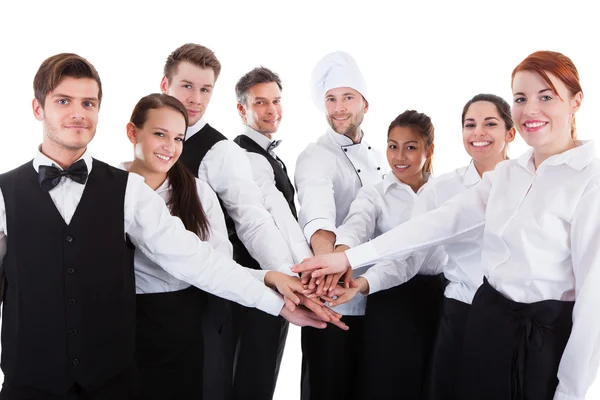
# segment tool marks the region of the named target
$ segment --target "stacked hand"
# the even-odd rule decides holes
[[[326,328],[326,322],[333,324],[344,330],[349,330],[348,326],[341,321],[342,315],[331,310],[317,298],[310,298],[306,295],[311,292],[302,282],[298,277],[286,275],[282,273],[274,271],[269,271],[265,276],[265,284],[283,295],[285,300],[285,305],[282,309],[280,315],[293,324],[300,326],[309,326],[321,329]]]

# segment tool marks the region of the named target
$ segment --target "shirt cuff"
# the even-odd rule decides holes
[[[371,264],[380,257],[379,256],[375,248],[371,242],[367,242],[357,247],[355,247],[345,251],[348,260],[352,268],[354,269]]]
[[[258,309],[271,315],[275,316],[279,316],[282,309],[285,303],[283,297],[278,294],[274,291],[268,288],[264,288],[266,289],[263,295],[260,299],[256,307]]]
[[[343,229],[338,231],[336,235],[336,241],[335,246],[341,245],[345,245],[349,247],[354,247],[359,245],[361,243],[356,243],[353,239],[351,235],[346,235]]]
[[[296,244],[292,246],[292,255],[296,264],[300,263],[306,259],[314,256],[307,242],[303,241]]]
[[[365,279],[366,279],[369,285],[369,295],[379,292],[381,289],[381,282],[377,274],[373,272],[372,273],[370,269],[360,276]]]
[[[308,243],[310,243],[310,240],[316,231],[320,230],[324,230],[332,232],[335,234],[337,234],[335,224],[328,220],[324,218],[318,218],[311,221],[305,225],[303,231]]]
[[[251,275],[256,279],[260,281],[260,282],[264,284],[264,282],[265,276],[268,271],[269,270],[262,270],[248,269],[250,274]]]
[[[583,397],[579,397],[579,396],[568,393],[564,390],[560,383],[559,384],[555,393],[553,400],[585,400],[585,398]]]

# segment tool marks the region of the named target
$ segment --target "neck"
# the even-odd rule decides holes
[[[473,159],[473,163],[480,177],[482,177],[485,172],[488,172],[494,170],[497,164],[502,161],[506,159],[507,158],[499,158],[501,159],[487,160],[479,160]]]
[[[353,141],[353,143],[357,144],[361,142],[362,138],[362,132],[360,128],[361,127],[357,127],[355,131],[345,133],[345,135]]]
[[[411,187],[411,189],[415,192],[413,193],[417,193],[420,188],[425,184],[425,172],[422,172],[422,173],[414,175],[414,176],[407,179],[400,181]]]
[[[63,169],[65,169],[69,167],[75,162],[82,157],[86,150],[86,148],[72,150],[56,145],[52,143],[45,142],[41,144],[40,152],[52,160],[57,164]]]
[[[247,125],[247,127],[262,135],[266,137],[270,140],[274,140],[273,139],[274,132],[262,132],[257,129],[256,128],[249,125]]]
[[[544,146],[543,148],[534,148],[534,165],[536,169],[547,159],[555,155],[560,154],[575,147],[576,147],[575,141],[571,138],[570,133],[569,136],[562,140],[554,142],[548,146]]]
[[[144,178],[146,184],[154,190],[156,190],[163,184],[167,177],[167,173],[149,171],[148,169],[144,167],[143,163],[136,159],[132,163],[128,171],[134,173],[138,174]]]

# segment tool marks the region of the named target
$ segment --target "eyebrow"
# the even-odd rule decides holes
[[[269,100],[269,98],[265,97],[254,97],[255,100]],[[276,97],[272,99],[277,100],[281,99],[281,96]]]
[[[157,130],[162,131],[168,133],[169,133],[169,131],[161,127],[157,127],[152,127],[151,130]],[[185,136],[185,133],[176,133],[177,136]]]
[[[485,121],[494,119],[498,121],[501,121],[497,118],[495,117],[487,117],[483,120]],[[465,122],[467,121],[471,121],[475,122],[475,119],[473,118],[465,118]]]
[[[547,89],[543,89],[538,92],[538,94],[540,94],[547,91],[555,92],[550,88],[545,88]],[[522,95],[520,96],[525,96],[525,94],[521,92],[520,92],[513,94],[513,96]]]
[[[58,98],[56,97],[71,99],[76,99],[72,96],[60,93],[56,93],[52,95],[51,98]],[[81,100],[85,100],[98,101],[98,98],[96,97],[85,97]]]
[[[186,79],[182,79],[181,82],[184,83],[190,84],[192,85],[195,83]],[[211,87],[212,89],[213,85],[214,84],[205,84],[201,86],[204,87]]]

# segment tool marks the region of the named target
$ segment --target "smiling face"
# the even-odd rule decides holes
[[[259,132],[270,137],[277,131],[282,117],[281,94],[281,90],[276,82],[269,82],[265,83],[260,83],[253,86],[249,89],[246,97],[245,104],[238,103],[238,110],[246,125]]]
[[[215,74],[212,68],[202,68],[187,61],[183,61],[178,64],[170,82],[166,77],[163,77],[160,87],[162,92],[177,98],[187,109],[189,126],[192,126],[200,120],[204,115],[211,99],[215,82]]]
[[[145,171],[152,173],[166,174],[178,159],[182,151],[186,128],[185,120],[181,113],[168,107],[163,107],[156,109],[148,109],[146,121],[142,127],[137,127],[131,122],[127,125],[128,136],[130,140],[134,145],[134,162],[139,163]]]
[[[581,92],[574,94],[570,92],[562,81],[549,72],[548,77],[557,90],[555,92],[550,86],[539,74],[528,70],[516,72],[513,81],[513,98],[512,117],[519,132],[527,144],[533,147],[535,152],[550,153],[556,153],[555,149],[564,149],[571,140],[571,123],[574,113],[579,109],[583,96]]]
[[[94,79],[65,77],[56,87],[53,91],[47,94],[43,108],[37,100],[33,100],[33,109],[34,115],[39,121],[43,121],[44,129],[44,137],[42,147],[71,151],[84,150],[95,135],[99,110],[99,85]]]
[[[423,167],[427,158],[429,149],[426,149],[423,140],[419,134],[410,128],[401,126],[393,127],[388,136],[388,142],[386,154],[388,162],[395,176],[401,181],[412,186],[416,182],[418,182],[423,179]]]
[[[326,118],[329,124],[336,133],[353,137],[360,134],[360,127],[364,119],[364,115],[368,110],[368,104],[360,93],[353,89],[346,87],[330,89],[325,95]]]
[[[515,134],[514,128],[507,129],[506,125],[499,112],[497,107],[494,103],[487,101],[476,101],[469,106],[464,116],[463,127],[462,131],[463,135],[463,143],[467,152],[476,163],[486,165],[490,164],[494,165],[505,158],[507,144],[511,142],[514,138]]]

